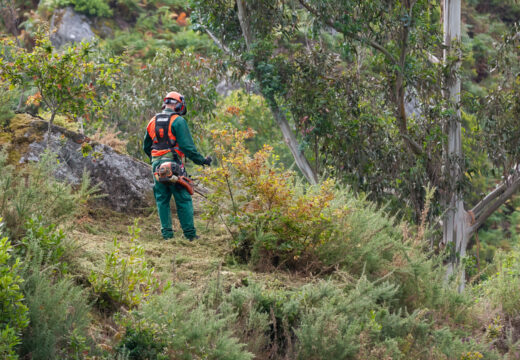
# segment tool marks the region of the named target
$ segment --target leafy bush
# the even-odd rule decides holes
[[[0,215],[4,217],[7,229],[14,240],[21,237],[26,220],[31,216],[40,217],[41,221],[46,224],[54,223],[73,217],[77,209],[77,199],[70,185],[54,180],[53,174],[58,165],[56,155],[47,153],[42,156],[39,163],[27,165],[26,169],[27,177],[21,177],[16,174],[13,166],[7,164],[7,157],[5,152],[0,152],[0,188]]]
[[[221,301],[218,305],[218,312],[236,320],[230,325],[242,342],[247,343],[258,358],[287,359],[375,359],[384,358],[407,359],[458,358],[471,351],[485,353],[488,358],[496,358],[496,353],[490,350],[482,339],[469,338],[467,334],[452,331],[447,327],[433,326],[431,311],[424,309],[410,313],[395,308],[398,301],[398,287],[388,282],[371,282],[365,277],[346,283],[323,281],[293,289],[269,289],[256,283],[244,282],[245,286],[234,287],[226,294],[220,294]]]
[[[21,243],[24,245],[22,252],[24,256],[27,252],[31,253],[29,256],[33,255],[35,251],[40,251],[45,255],[47,264],[65,266],[65,263],[61,262],[63,256],[71,244],[66,244],[66,239],[65,235],[61,229],[57,229],[56,225],[52,224],[48,226],[42,224],[41,218],[30,218],[26,224],[26,233]]]
[[[30,52],[15,45],[13,41],[3,40],[2,56],[4,61],[0,62],[1,78],[12,86],[33,87],[37,89],[36,102],[51,113],[48,124],[47,145],[50,138],[52,125],[55,118],[59,114],[77,118],[81,117],[90,118],[103,118],[104,106],[112,94],[119,71],[120,59],[116,58],[104,59],[101,53],[90,43],[72,44],[60,51],[56,51],[47,35],[38,32],[35,36],[35,43]]]
[[[251,157],[246,149],[244,142],[254,135],[253,131],[214,130],[212,134],[219,166],[206,170],[204,180],[215,191],[208,196],[207,216],[223,215],[233,238],[233,244],[238,255],[262,268],[281,266],[301,270],[327,272],[340,265],[359,274],[365,269],[370,274],[380,272],[392,262],[394,254],[403,250],[402,235],[394,220],[362,198],[357,198],[347,190],[338,190],[333,180],[327,180],[316,186],[311,186],[300,183],[293,173],[278,166],[271,147],[266,145]]]
[[[273,153],[280,158],[280,162],[287,168],[294,163],[294,159],[287,147],[287,145],[284,141],[279,127],[276,123],[265,99],[258,95],[245,93],[242,89],[233,92],[219,102],[215,120],[211,123],[221,127],[230,124],[235,128],[239,130],[246,130],[251,127],[256,133],[255,136],[246,140],[246,147],[252,154],[261,150],[264,144],[270,144],[273,148]]]
[[[5,125],[7,121],[11,119],[14,115],[14,108],[13,104],[14,96],[15,92],[9,91],[8,87],[4,82],[0,80],[0,128]]]
[[[129,257],[125,257],[116,238],[114,238],[113,248],[111,252],[106,255],[102,271],[93,270],[89,276],[89,280],[94,291],[99,294],[108,296],[110,300],[120,304],[132,307],[140,304],[142,300],[146,298],[158,288],[158,282],[154,275],[154,268],[149,267],[147,262],[144,257],[144,249],[138,242],[139,234],[141,230],[137,227],[137,220],[133,227],[129,227],[129,233],[131,236],[131,245]]]
[[[24,260],[20,267],[20,272],[24,280],[22,287],[28,309],[29,325],[24,331],[21,349],[22,355],[30,355],[32,359],[82,359],[82,353],[88,350],[88,340],[87,326],[90,322],[88,314],[90,309],[85,291],[73,283],[71,279],[60,277],[69,266],[64,260],[69,257],[75,245],[53,224],[47,226],[41,223],[39,219],[32,219],[26,223],[26,235],[21,241],[20,253]]]
[[[243,350],[244,345],[239,343],[233,336],[227,325],[230,320],[201,304],[196,297],[178,288],[170,288],[165,293],[153,297],[138,310],[133,311],[125,321],[126,333],[119,346],[119,351],[125,350],[131,359],[179,359],[188,360],[195,359],[242,360],[252,359],[252,355]]]
[[[520,315],[520,293],[518,290],[520,287],[520,252],[517,248],[507,253],[503,252],[498,252],[495,261],[497,265],[497,270],[495,274],[474,289],[477,291],[475,294],[489,299],[492,305],[505,313],[509,317],[514,317]]]
[[[93,17],[108,17],[112,16],[113,12],[106,0],[56,0],[52,7],[56,7],[63,8],[70,6],[74,7],[74,11]]]
[[[15,240],[23,237],[25,224],[30,219],[37,219],[38,225],[55,227],[57,224],[72,218],[81,210],[81,206],[92,200],[103,196],[98,194],[99,186],[92,186],[87,172],[83,173],[82,182],[76,192],[69,184],[55,180],[54,174],[59,164],[55,154],[47,152],[42,155],[39,162],[26,165],[23,171],[27,175],[22,177],[15,172],[15,168],[7,163],[7,154],[3,149],[0,153],[0,202],[0,215],[5,219],[6,229],[11,237]]]
[[[20,286],[23,282],[18,273],[18,269],[20,265],[20,261],[17,257],[13,264],[10,253],[13,248],[6,237],[0,239],[0,358],[8,360],[18,358],[14,349],[21,343],[21,331],[28,325],[27,308],[23,302],[24,298]]]

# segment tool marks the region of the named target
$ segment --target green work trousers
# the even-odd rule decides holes
[[[154,194],[161,224],[161,232],[164,239],[169,239],[173,237],[173,231],[170,204],[171,196],[173,195],[176,205],[178,218],[185,237],[189,240],[193,240],[196,236],[196,230],[194,225],[192,197],[185,188],[176,184],[164,184],[159,182],[154,179]],[[154,172],[159,164],[172,160],[164,160],[160,159],[153,162],[152,167]]]

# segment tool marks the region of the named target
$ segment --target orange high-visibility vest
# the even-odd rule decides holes
[[[178,154],[181,160],[185,157],[184,156],[179,147],[176,139],[171,130],[171,126],[175,120],[180,115],[174,114],[167,114],[161,113],[154,116],[150,121],[147,127],[147,132],[153,142],[151,156],[156,157],[161,156],[170,152],[173,150]]]

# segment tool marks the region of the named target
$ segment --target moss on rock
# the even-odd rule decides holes
[[[0,145],[5,145],[9,143],[12,139],[12,134],[5,132],[1,131],[0,134]]]

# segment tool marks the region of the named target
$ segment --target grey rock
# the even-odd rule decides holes
[[[51,36],[51,42],[56,47],[60,47],[68,43],[78,43],[84,40],[91,41],[95,36],[89,24],[87,17],[76,13],[70,6],[69,8],[56,10],[51,19],[51,28],[53,32]]]
[[[150,207],[153,203],[153,177],[150,165],[124,154],[119,153],[108,146],[96,143],[90,143],[93,149],[88,156],[84,157],[81,151],[82,143],[85,139],[83,135],[69,131],[57,126],[53,126],[49,148],[58,155],[59,166],[55,174],[57,179],[66,181],[74,185],[80,185],[84,170],[89,171],[92,184],[99,184],[102,193],[107,194],[100,201],[116,211],[132,213]],[[45,135],[40,137],[38,141],[31,142],[19,162],[39,161],[46,147],[47,130],[48,122],[33,120],[28,128],[28,132],[38,131]]]

